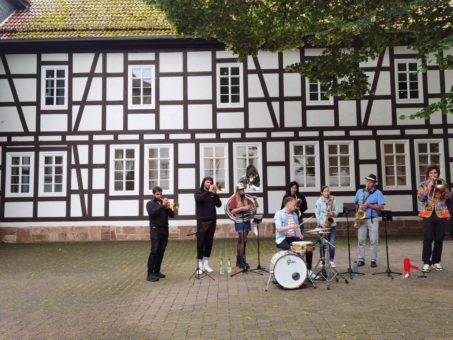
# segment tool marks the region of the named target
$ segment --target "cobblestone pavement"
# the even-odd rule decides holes
[[[34,244],[0,244],[0,338],[7,339],[214,339],[412,339],[453,338],[453,240],[445,240],[443,256],[444,271],[428,273],[427,278],[418,278],[415,271],[409,280],[397,275],[393,280],[386,275],[370,275],[386,270],[385,243],[380,240],[378,268],[370,268],[369,263],[360,269],[367,274],[353,279],[347,285],[343,280],[333,282],[329,291],[325,282],[316,282],[316,289],[305,283],[301,289],[285,290],[274,284],[265,292],[265,288],[268,276],[249,272],[230,277],[213,272],[214,281],[206,277],[200,280],[189,278],[195,268],[195,241],[171,241],[164,258],[163,271],[168,277],[155,283],[146,282],[145,277],[149,244],[145,242],[69,243]],[[403,257],[407,256],[416,264],[420,266],[421,238],[409,239],[393,239],[389,242],[391,270],[402,272]],[[215,240],[211,263],[217,269],[220,258],[235,257],[235,240]],[[348,268],[346,240],[338,240],[336,264],[340,273]],[[276,251],[272,240],[266,239],[261,242],[261,265],[269,269],[269,260]],[[257,266],[257,242],[252,238],[248,244],[248,260],[253,268]],[[351,246],[352,258],[356,255],[356,239]],[[314,259],[315,264],[319,256],[316,248]]]

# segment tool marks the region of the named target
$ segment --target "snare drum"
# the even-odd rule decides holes
[[[313,252],[315,248],[315,244],[313,242],[309,241],[296,241],[291,243],[291,248],[290,246],[291,251],[301,254],[305,254],[307,252]]]
[[[307,275],[307,268],[305,263],[301,257],[297,255],[290,251],[280,251],[272,256],[270,263],[270,274],[274,277],[278,284],[284,288],[289,289],[294,289],[299,288],[303,284],[306,279]]]

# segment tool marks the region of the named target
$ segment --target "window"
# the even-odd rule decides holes
[[[428,166],[433,165],[439,166],[442,174],[444,173],[443,150],[443,144],[441,140],[425,140],[421,141],[415,141],[415,151],[417,159],[417,174],[418,184],[426,179],[426,173]]]
[[[200,173],[202,178],[209,176],[213,177],[214,182],[222,186],[224,192],[228,192],[228,178],[227,157],[227,146],[224,144],[202,144],[200,147],[202,160]]]
[[[327,85],[323,84],[322,84],[318,81],[310,81],[307,77],[306,79],[307,99],[307,103],[310,104],[314,105],[318,104],[332,104],[333,102],[333,97],[329,97],[326,93],[327,89]]]
[[[334,142],[326,142],[327,155],[326,164],[327,172],[326,177],[328,185],[336,189],[352,189],[353,185],[352,181],[354,174],[353,160],[352,147],[352,143]]]
[[[138,187],[137,183],[138,175],[138,146],[129,146],[112,146],[110,155],[111,161],[111,166],[110,194],[125,194],[129,195],[134,194],[138,194]]]
[[[41,86],[42,90],[41,101],[41,105],[43,109],[67,109],[67,82],[68,84],[67,75],[67,66],[42,66],[42,77]]]
[[[152,193],[152,187],[159,186],[167,193],[172,193],[173,191],[172,175],[173,163],[173,150],[171,146],[167,145],[149,145],[145,147],[145,189],[148,193]]]
[[[33,194],[33,179],[34,177],[32,173],[34,165],[34,160],[33,153],[8,153],[7,156],[6,181],[6,196],[11,197],[31,197]]]
[[[319,161],[319,147],[318,143],[298,143],[290,143],[290,159],[291,177],[291,181],[297,181],[300,187],[307,189],[312,188],[317,191],[320,186]]]
[[[40,175],[39,177],[41,182],[40,186],[40,190],[39,194],[42,196],[62,196],[66,195],[66,152],[41,152],[40,155]]]
[[[418,62],[415,60],[397,60],[396,63],[397,100],[400,102],[423,102],[422,93],[422,85],[421,76],[418,70]]]
[[[257,171],[259,176],[259,181],[249,184],[255,185],[255,190],[260,191],[263,189],[261,184],[262,178],[262,173],[261,158],[262,160],[261,143],[238,143],[234,145],[234,183],[238,183],[241,178],[247,175],[247,168],[249,165],[253,165]]]
[[[232,107],[243,107],[243,100],[242,69],[242,64],[235,63],[233,64],[217,64],[217,106],[221,108]]]
[[[409,157],[408,159],[409,150],[407,141],[382,141],[383,159],[382,157],[383,166],[384,182],[383,184],[385,189],[409,189],[410,181]]]
[[[129,67],[128,88],[128,98],[129,108],[138,108],[154,108],[155,104],[155,85],[154,66],[148,65],[134,65]]]

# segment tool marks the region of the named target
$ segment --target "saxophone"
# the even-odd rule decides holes
[[[360,227],[361,222],[365,217],[365,212],[361,207],[365,204],[366,196],[366,192],[364,189],[362,199],[356,214],[354,225],[353,225],[356,229]]]
[[[326,216],[326,221],[325,219],[324,226],[325,228],[329,228],[333,225],[335,224],[335,219],[332,217]],[[329,214],[333,209],[334,196],[333,195],[329,196],[329,197],[327,209],[327,214]]]

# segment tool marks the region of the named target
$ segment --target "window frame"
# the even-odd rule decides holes
[[[66,110],[68,107],[68,65],[42,65],[41,68],[41,106],[40,104],[42,110]],[[65,70],[64,87],[65,85],[64,94],[64,104],[62,105],[52,104],[54,105],[47,105],[46,102],[46,70],[54,70],[52,71]]]
[[[252,192],[263,193],[263,182],[262,153],[262,142],[240,142],[238,143],[233,143],[233,179],[235,184],[239,182],[240,177],[238,173],[238,147],[257,147],[257,164],[256,168],[260,177],[260,185],[259,190],[253,190],[246,187],[246,192]]]
[[[170,195],[174,194],[174,153],[172,144],[146,144],[144,148],[144,180],[145,186],[144,191],[146,195],[152,195],[152,188],[149,188],[149,149],[153,149],[155,148],[160,150],[161,148],[169,148],[169,189],[163,188],[164,194],[168,194]],[[160,151],[159,152],[159,161],[160,159]],[[158,185],[161,186],[160,182]]]
[[[383,190],[407,190],[412,189],[411,183],[412,183],[411,175],[410,158],[410,145],[409,140],[381,140],[380,144],[381,150],[381,159],[382,181],[382,186]],[[386,181],[385,162],[385,152],[384,145],[387,144],[405,144],[405,156],[406,178],[406,185],[399,185],[389,186]]]
[[[445,166],[445,160],[444,162],[445,157],[444,142],[442,139],[416,139],[418,140],[414,140],[414,145],[416,169],[415,173],[416,179],[417,184],[418,184],[421,176],[425,177],[425,174],[421,174],[420,169],[419,155],[418,146],[419,144],[428,143],[438,143],[439,145],[439,156],[440,164],[437,164],[440,168],[441,175],[440,176],[441,178],[445,178],[446,169]],[[429,162],[430,165],[434,163],[430,162]]]
[[[139,152],[139,145],[133,144],[117,144],[113,145],[110,145],[110,156],[109,185],[109,196],[117,196],[122,195],[126,196],[137,195],[139,194],[139,181],[140,175],[139,160],[140,156]],[[134,190],[132,191],[123,190],[119,191],[115,190],[115,149],[134,149]]]
[[[229,193],[229,165],[228,167],[229,161],[228,162],[229,155],[228,144],[226,143],[201,143],[200,146],[200,183],[205,176],[206,178],[205,171],[205,167],[204,163],[205,157],[204,158],[205,151],[205,147],[221,147],[224,149],[225,169],[225,186],[222,190],[222,193]],[[213,179],[215,183],[216,179],[214,174]]]
[[[228,63],[216,63],[216,94],[217,108],[244,108],[244,80],[243,63],[230,62],[232,63],[226,62]],[[230,102],[226,103],[221,103],[221,93],[220,89],[221,85],[220,78],[221,80],[220,72],[221,67],[228,67],[230,71],[229,79],[231,79],[231,67],[239,67],[239,95],[240,99],[238,103],[231,103],[231,84],[230,82],[229,88],[229,92]]]
[[[34,191],[34,176],[35,178],[34,170],[35,172],[34,163],[34,152],[6,152],[6,164],[5,193],[5,197],[33,197]],[[30,171],[29,187],[30,189],[28,193],[21,192],[17,193],[11,192],[12,160],[13,157],[30,157],[30,165],[29,163]],[[20,178],[22,178],[22,170],[20,170]],[[22,168],[22,165],[19,167]]]
[[[321,185],[320,155],[319,146],[319,142],[298,141],[296,142],[290,142],[289,145],[290,151],[289,149],[290,161],[290,181],[297,181],[301,190],[308,192],[318,192]],[[295,166],[294,157],[295,156],[294,151],[295,146],[305,146],[308,145],[313,145],[315,149],[315,187],[308,187],[305,185],[303,185],[296,179],[294,171]],[[305,169],[305,163],[304,166]]]
[[[333,96],[329,96],[326,100],[321,99],[321,93],[322,95],[321,86],[321,82],[317,81],[319,100],[311,100],[310,95],[310,84],[314,84],[314,82],[310,82],[310,79],[306,77],[305,79],[306,89],[306,99],[307,105],[333,105],[334,101],[334,97]]]
[[[156,88],[155,69],[155,65],[149,64],[136,64],[128,66],[128,109],[134,110],[135,109],[155,109],[156,101]],[[132,79],[133,81],[132,72],[133,68],[141,68],[142,70],[148,68],[151,70],[151,104],[133,104],[132,100],[133,94]],[[141,102],[143,101],[143,93],[140,94]],[[143,89],[143,87],[140,88]],[[144,78],[139,78],[142,79]]]
[[[67,151],[43,151],[39,153],[39,196],[44,197],[57,197],[66,196],[67,190],[67,174],[68,170],[67,157]],[[47,156],[51,156],[55,157],[62,156],[62,165],[63,169],[62,174],[62,192],[44,192],[44,177],[45,173],[44,172],[45,165],[44,158]],[[51,185],[55,185],[54,181]]]
[[[324,147],[325,175],[326,181],[325,179],[326,184],[330,187],[332,191],[352,191],[356,189],[355,180],[355,154],[354,145],[352,141],[333,140],[324,142]],[[330,183],[329,169],[330,165],[329,160],[329,156],[330,156],[328,148],[329,145],[348,145],[349,152],[350,186],[335,186]]]
[[[402,59],[395,59],[394,63],[395,81],[395,92],[396,103],[402,104],[407,103],[423,103],[424,101],[423,81],[422,74],[418,71],[420,68],[420,61],[414,58],[406,58]],[[406,66],[410,63],[417,63],[417,70],[416,75],[417,73],[418,94],[418,98],[414,99],[415,98],[409,98],[405,99],[400,97],[399,83],[398,74],[400,73],[398,70],[398,64],[405,62]],[[407,91],[410,96],[410,90],[408,87]],[[409,72],[407,67],[406,75]],[[410,81],[407,78],[406,82]]]

